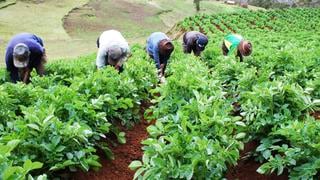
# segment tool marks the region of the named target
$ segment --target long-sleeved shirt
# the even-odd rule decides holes
[[[199,32],[195,31],[190,31],[185,34],[183,38],[183,45],[185,49],[186,52],[189,53],[193,50],[196,55],[200,55],[200,52],[204,50],[205,47],[208,40],[207,36]],[[204,46],[202,48],[198,47],[197,42],[197,40],[200,38],[206,40],[206,43],[202,45]]]
[[[10,73],[11,80],[16,83],[19,79],[19,72],[18,68],[14,66],[13,59],[13,51],[15,46],[20,43],[23,43],[27,45],[30,51],[30,57],[29,61],[28,68],[31,69],[37,66],[41,61],[44,51],[44,47],[43,40],[39,37],[33,34],[29,33],[22,33],[14,36],[9,42],[6,51],[5,60],[7,69]]]
[[[115,30],[110,30],[103,32],[98,39],[97,44],[99,48],[97,55],[96,62],[97,68],[103,68],[103,67],[108,65],[108,52],[110,48],[111,47],[115,45],[119,46],[122,50],[123,54],[121,57],[123,57],[119,60],[119,64],[121,64],[122,65],[126,59],[127,55],[130,53],[130,49],[128,43],[121,34],[121,33]]]
[[[159,43],[160,41],[165,39],[170,40],[170,38],[165,34],[161,32],[155,32],[150,35],[147,40],[147,50],[149,54],[154,60],[158,69],[160,68],[160,64],[167,64],[167,62],[170,57],[171,56],[164,56],[160,58],[159,47]]]

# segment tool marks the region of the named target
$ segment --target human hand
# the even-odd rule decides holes
[[[165,76],[161,76],[160,79],[160,83],[165,83],[166,81],[166,80]]]
[[[120,71],[121,66],[117,64],[116,66],[115,64],[115,69],[119,71]]]

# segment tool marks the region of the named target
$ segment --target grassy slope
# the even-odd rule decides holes
[[[188,16],[191,16],[197,13],[194,7],[193,0],[175,0],[174,3],[170,0],[110,0],[106,1],[94,0],[90,0],[90,3],[86,5],[86,6],[76,10],[69,14],[65,22],[65,26],[67,30],[72,37],[79,38],[85,37],[90,42],[94,42],[99,34],[106,29],[119,29],[129,41],[132,42],[144,43],[147,36],[151,33],[157,31],[167,31],[179,21]],[[201,13],[210,13],[233,12],[243,10],[246,10],[237,6],[233,6],[227,5],[221,2],[213,1],[203,1],[201,4]],[[250,7],[250,9],[258,9],[254,7]]]
[[[0,0],[0,9],[7,7],[16,3],[16,0]]]
[[[92,0],[89,2],[95,2],[97,7],[102,15],[94,17],[90,16],[90,10],[88,15],[88,9],[79,11],[81,13],[69,18],[75,18],[82,26],[75,26],[70,35],[66,32],[62,25],[62,19],[69,11],[75,7],[81,7],[90,0],[47,0],[40,4],[26,3],[20,1],[16,4],[0,10],[0,66],[4,66],[4,59],[5,47],[9,39],[15,34],[21,32],[31,32],[40,35],[45,41],[45,45],[47,49],[49,60],[54,59],[74,57],[90,53],[96,51],[95,41],[100,32],[106,29],[113,28],[120,29],[128,38],[130,42],[137,42],[144,43],[147,36],[154,31],[166,31],[177,22],[187,16],[190,16],[196,13],[193,5],[192,0],[174,0],[174,7],[171,0],[155,0],[151,1],[143,0],[110,0],[106,1]],[[231,6],[215,1],[206,1],[201,3],[202,9],[201,13],[210,13],[231,12],[238,11],[243,9],[236,6]],[[90,22],[95,22],[98,27],[92,30]],[[139,19],[140,13],[145,13],[145,17],[142,22]],[[108,2],[113,2],[112,6],[109,6]],[[86,24],[81,24],[83,22],[89,22]]]
[[[182,20],[186,17],[195,15],[197,13],[194,6],[193,1],[194,0],[175,0],[174,2],[174,6],[172,5],[172,1],[170,0],[152,0],[154,1],[146,0],[127,0],[127,1],[146,4],[150,4],[162,10],[164,12],[160,14],[160,17],[167,26],[170,27],[174,26],[177,22]],[[228,5],[225,4],[221,1],[212,0],[208,0],[206,1],[202,1],[200,4],[200,9],[201,7],[200,13],[216,14],[221,13],[230,12],[234,12],[246,9],[244,9],[238,6]],[[258,9],[263,9],[261,8],[256,7],[252,6],[249,6],[249,9],[255,10]]]
[[[127,39],[131,42],[144,42],[147,35],[155,31],[165,31],[167,28],[160,18],[159,18],[157,14],[161,10],[150,5],[144,4],[134,3],[128,2],[124,0],[110,0],[106,1],[92,0],[87,5],[81,8],[75,10],[70,13],[67,17],[64,24],[65,28],[70,35],[75,38],[85,38],[89,40],[87,41],[95,42],[96,39],[101,32],[107,29],[116,29],[122,32]]]
[[[1,44],[0,49],[0,57],[4,57],[5,47],[9,39],[15,34],[21,32],[31,32],[37,34],[43,38],[48,51],[48,57],[53,58],[68,57],[74,55],[79,55],[82,50],[80,49],[84,49],[84,52],[87,53],[85,46],[83,47],[78,47],[80,46],[79,42],[75,41],[71,41],[71,39],[62,26],[61,20],[68,11],[73,8],[85,4],[88,0],[77,0],[67,1],[53,0],[49,0],[44,3],[37,4],[31,3],[17,2],[16,4],[0,10],[0,40]],[[79,45],[77,47],[77,51],[71,50],[74,45]],[[4,61],[5,60],[1,60],[0,64],[3,65]]]

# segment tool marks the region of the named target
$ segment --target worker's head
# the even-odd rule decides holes
[[[13,62],[15,67],[20,68],[26,68],[28,66],[30,57],[30,51],[27,45],[23,43],[19,43],[14,47],[13,54]]]
[[[251,55],[252,51],[252,44],[248,41],[242,40],[240,43],[238,48],[240,52],[243,56],[247,56]]]
[[[202,36],[200,36],[196,41],[197,48],[202,51],[206,48],[205,47],[208,43],[208,39]]]
[[[123,58],[123,51],[121,47],[117,45],[114,45],[110,47],[108,51],[108,64],[112,65],[113,66],[114,66],[120,63],[120,62]]]
[[[166,39],[162,40],[159,43],[159,51],[160,55],[165,56],[170,56],[174,49],[174,46],[170,40]]]

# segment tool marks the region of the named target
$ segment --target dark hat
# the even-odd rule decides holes
[[[24,68],[28,66],[30,55],[30,51],[27,45],[23,43],[19,43],[14,47],[13,54],[13,62],[15,67],[20,68]]]
[[[241,41],[239,45],[239,49],[240,53],[244,56],[248,56],[251,55],[252,51],[252,44],[248,41]]]
[[[196,42],[198,46],[198,47],[203,48],[207,45],[208,41],[209,40],[205,37],[201,36],[199,36],[197,40],[196,41]]]
[[[174,48],[174,46],[170,40],[166,39],[162,40],[161,40],[159,44],[159,50],[161,54],[165,55],[169,55],[173,52]]]

